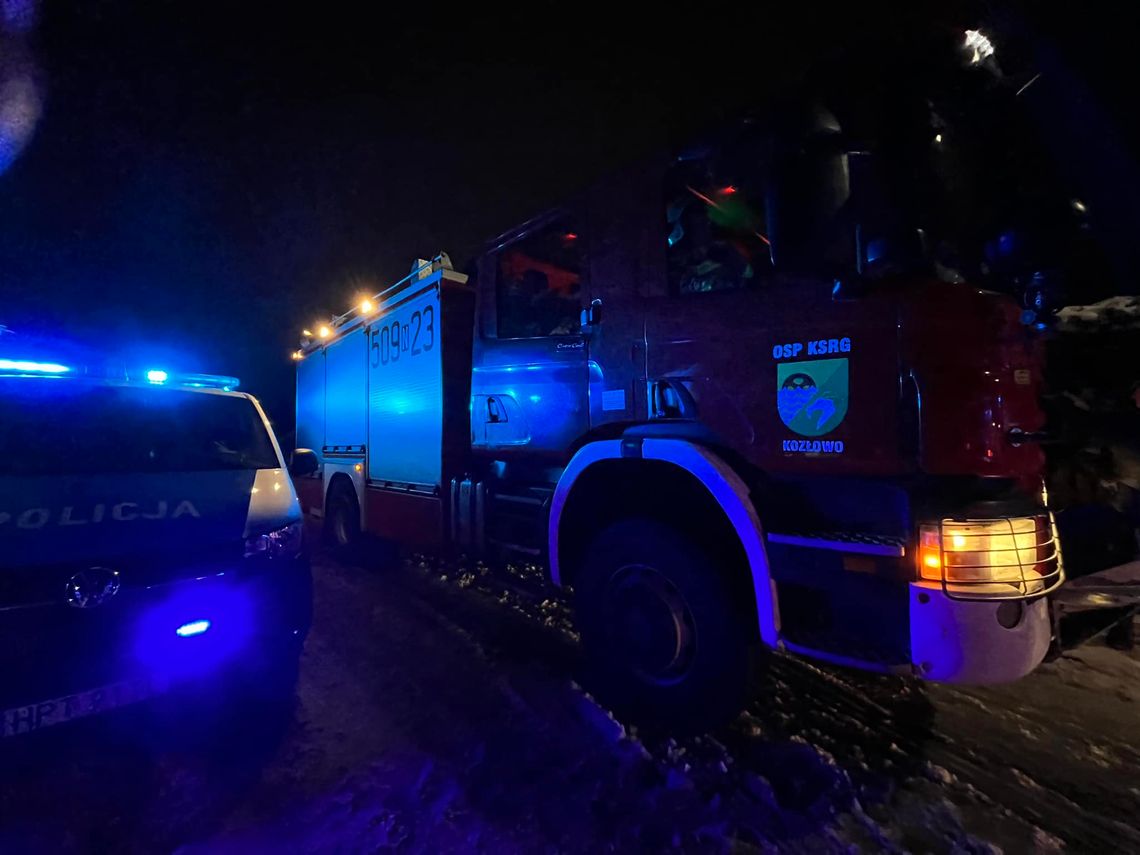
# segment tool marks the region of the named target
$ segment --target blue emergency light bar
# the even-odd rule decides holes
[[[216,388],[225,391],[232,391],[240,386],[240,379],[230,376],[206,374],[169,372],[161,369],[148,369],[143,375],[149,384],[201,388]],[[134,380],[138,377],[132,372],[127,372],[128,380]]]
[[[144,379],[149,385],[176,387],[209,388],[232,391],[240,387],[240,379],[230,376],[193,373],[169,372],[163,369],[152,369],[141,371],[128,369],[125,373],[125,379],[129,382],[139,382]]]
[[[26,360],[16,360],[0,358],[0,373],[9,374],[42,376],[64,374],[72,371],[70,367],[57,363]]]
[[[20,359],[0,358],[0,376],[31,377],[82,377],[90,380],[125,381],[129,383],[145,381],[150,384],[177,387],[210,388],[232,391],[240,387],[240,379],[231,376],[193,373],[179,373],[158,369],[145,370],[96,368],[92,366],[68,366],[61,363]]]

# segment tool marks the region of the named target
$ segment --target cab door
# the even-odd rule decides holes
[[[524,453],[526,461],[564,462],[575,441],[589,429],[588,344],[580,322],[587,274],[585,239],[576,216],[566,211],[558,211],[531,222],[500,242],[481,258],[478,271],[480,303],[479,331],[474,348],[471,425],[473,450],[506,460]]]
[[[646,359],[645,299],[653,281],[661,276],[656,251],[660,242],[659,175],[662,166],[655,158],[597,183],[589,192],[591,235],[589,262],[591,275],[587,285],[587,317],[590,429],[604,433],[616,430],[618,424],[645,421],[648,417]]]

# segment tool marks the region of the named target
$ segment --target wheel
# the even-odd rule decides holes
[[[339,479],[331,488],[326,506],[325,539],[329,546],[344,556],[353,556],[358,550],[361,538],[360,513],[355,492],[351,485]]]
[[[675,732],[698,732],[718,726],[733,718],[748,700],[759,661],[758,635],[748,607],[742,607],[739,589],[715,553],[702,547],[697,541],[653,520],[630,520],[617,523],[600,533],[589,547],[576,577],[576,611],[593,687],[600,700],[618,713],[644,725],[664,726]]]

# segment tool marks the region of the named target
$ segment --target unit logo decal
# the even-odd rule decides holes
[[[848,358],[834,358],[799,362],[777,363],[777,404],[780,417],[786,426],[800,436],[815,437],[825,435],[836,429],[844,420],[848,407]]]

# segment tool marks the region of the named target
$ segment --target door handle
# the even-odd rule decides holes
[[[492,395],[487,398],[488,421],[492,423],[498,423],[506,420],[502,407],[498,399]]]

